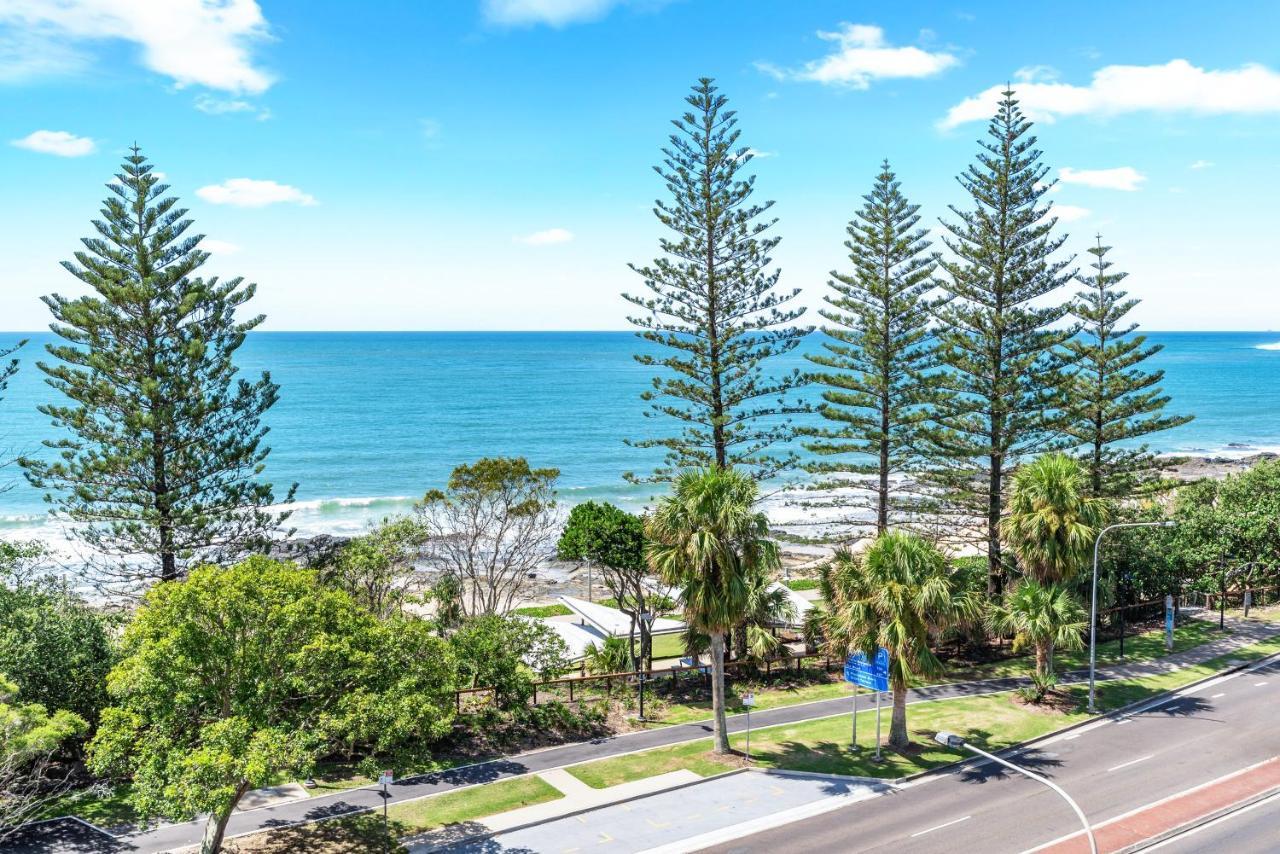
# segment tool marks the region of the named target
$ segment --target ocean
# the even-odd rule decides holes
[[[250,334],[238,362],[250,375],[267,369],[281,386],[280,401],[268,415],[270,455],[266,473],[282,496],[291,482],[299,484],[292,524],[300,534],[356,534],[377,518],[407,511],[427,489],[443,485],[453,466],[489,455],[520,455],[536,466],[558,467],[562,501],[607,500],[635,509],[647,503],[655,488],[624,483],[624,471],[648,472],[662,455],[626,445],[623,438],[640,438],[672,427],[662,419],[645,417],[646,404],[639,400],[652,372],[631,358],[642,345],[630,332],[501,332],[417,333],[267,332]],[[1172,412],[1195,414],[1194,422],[1151,438],[1152,445],[1165,452],[1239,456],[1280,448],[1280,333],[1228,332],[1150,332],[1148,338],[1166,348],[1148,363],[1166,371],[1164,386]],[[35,365],[51,335],[41,332],[19,353],[23,364],[0,405],[0,446],[21,453],[40,453],[41,441],[57,434],[35,407],[52,394]],[[0,476],[12,488],[0,494],[0,538],[61,541],[63,533],[49,524],[41,497],[10,466]],[[803,351],[819,348],[821,338],[814,334],[796,352],[776,361],[778,369],[804,368]],[[0,333],[0,346],[23,336],[17,333]]]

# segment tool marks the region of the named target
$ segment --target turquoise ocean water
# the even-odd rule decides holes
[[[404,510],[428,488],[441,485],[454,465],[488,455],[523,455],[533,464],[561,469],[561,496],[568,502],[600,498],[638,507],[653,491],[623,483],[622,472],[652,468],[658,454],[626,446],[623,437],[642,437],[670,426],[645,415],[639,395],[648,384],[650,371],[631,359],[640,344],[631,333],[333,333],[255,333],[243,346],[240,363],[248,373],[268,369],[281,387],[280,401],[270,414],[268,477],[278,485],[298,482],[298,503],[293,521],[300,533],[348,533],[360,530],[372,519]],[[1173,398],[1172,411],[1196,414],[1193,423],[1153,438],[1161,451],[1237,455],[1280,448],[1280,333],[1147,333],[1166,349],[1151,362],[1166,370],[1165,389]],[[36,333],[21,354],[23,366],[0,406],[0,446],[30,453],[55,434],[35,407],[50,394],[34,364],[50,336]],[[14,487],[0,495],[0,536],[60,538],[46,523],[44,503],[12,467],[0,473]],[[778,368],[804,367],[803,351],[820,345],[812,335],[798,352],[778,361]],[[0,332],[0,345],[21,336]]]

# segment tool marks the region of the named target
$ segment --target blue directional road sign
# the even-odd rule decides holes
[[[876,653],[874,659],[869,661],[864,653],[856,652],[849,655],[844,666],[844,680],[871,690],[881,692],[889,690],[888,678],[889,662],[889,652],[883,648],[879,648]]]

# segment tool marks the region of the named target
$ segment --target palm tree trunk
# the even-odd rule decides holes
[[[725,636],[723,630],[710,633],[710,647],[712,662],[712,698],[713,702],[715,753],[723,755],[730,753],[725,705],[724,672]]]
[[[896,682],[892,685],[893,693],[893,704],[890,733],[888,743],[891,748],[900,749],[906,748],[910,741],[907,726],[907,699],[908,689],[905,682],[900,683]]]
[[[1049,672],[1049,656],[1050,650],[1048,641],[1037,641],[1035,645],[1036,663],[1036,673],[1041,676],[1047,676]]]

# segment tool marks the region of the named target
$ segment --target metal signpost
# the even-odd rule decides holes
[[[1167,594],[1165,598],[1165,645],[1167,651],[1172,652],[1174,644],[1174,615],[1173,598],[1171,594]]]
[[[852,750],[858,750],[856,734],[857,690],[860,686],[877,692],[877,760],[880,754],[880,716],[879,711],[880,693],[888,690],[889,653],[885,648],[878,648],[873,660],[868,660],[865,654],[858,652],[851,653],[846,660],[844,667],[844,679],[854,685],[852,718]]]
[[[381,771],[378,782],[382,787],[382,795],[384,802],[384,836],[389,841],[388,814],[388,807],[389,795],[387,787],[393,780],[393,774],[391,770],[387,769]]]
[[[751,760],[750,741],[751,730],[750,715],[751,708],[755,705],[755,700],[754,693],[746,693],[742,699],[742,704],[746,710],[746,741],[745,748],[746,760],[749,764]]]

